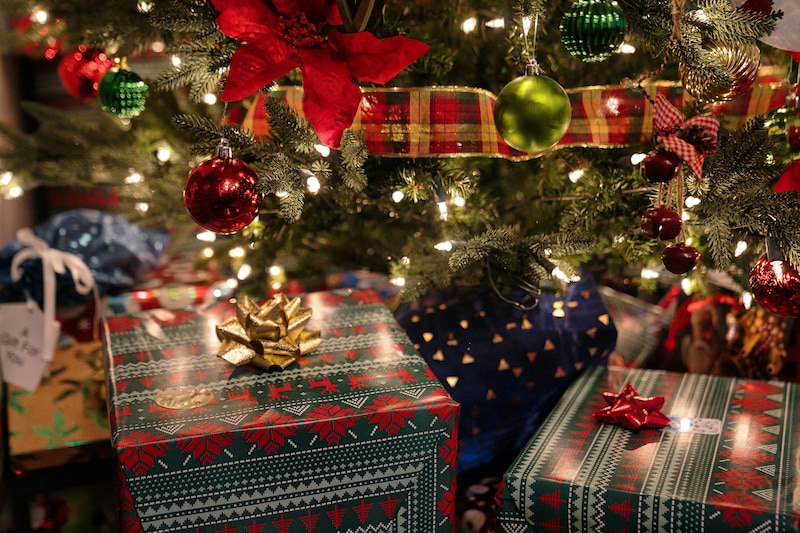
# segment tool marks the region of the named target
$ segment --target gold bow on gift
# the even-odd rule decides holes
[[[311,308],[301,307],[300,298],[289,299],[281,293],[260,306],[246,296],[236,306],[236,315],[215,326],[217,335],[222,342],[217,355],[237,366],[249,364],[268,370],[283,370],[301,356],[317,348],[321,342],[321,331],[308,331],[304,329],[312,314]]]

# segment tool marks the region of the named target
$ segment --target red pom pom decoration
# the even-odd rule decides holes
[[[263,198],[257,187],[258,178],[255,172],[243,161],[233,158],[226,139],[222,139],[215,155],[199,164],[188,176],[184,187],[183,198],[187,211],[195,222],[205,229],[216,233],[227,234],[235,233],[253,222],[258,215]]]
[[[78,48],[66,54],[58,65],[57,73],[65,89],[76,98],[83,101],[91,101],[97,98],[98,86],[101,79],[115,65],[114,61],[101,51],[81,44]]]
[[[767,310],[781,317],[800,317],[800,274],[789,262],[779,259],[770,260],[769,254],[763,254],[751,269],[749,276],[751,291],[756,301]]]
[[[664,240],[668,240],[677,237],[682,228],[682,221],[680,215],[675,211],[671,210],[664,206],[649,209],[642,215],[641,226],[642,232],[649,237]]]
[[[661,256],[663,264],[667,270],[675,274],[681,275],[686,274],[695,268],[699,261],[700,255],[697,249],[691,246],[688,246],[683,243],[676,243],[665,248]]]

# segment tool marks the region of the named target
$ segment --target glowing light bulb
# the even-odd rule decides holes
[[[461,30],[466,34],[470,33],[476,30],[478,22],[476,17],[471,17],[462,22],[461,26]]]
[[[203,102],[208,105],[212,105],[216,104],[218,99],[216,95],[213,93],[206,93],[203,98]]]
[[[399,203],[403,200],[405,195],[402,191],[398,190],[395,190],[392,194],[392,199],[395,203]]]
[[[747,242],[743,241],[738,241],[734,253],[735,257],[739,257],[747,250],[748,246]]]
[[[1,174],[0,175],[0,185],[5,186],[6,186],[10,183],[13,178],[13,174],[11,171],[7,171]]]
[[[620,46],[618,50],[619,53],[624,54],[634,54],[636,51],[636,47],[629,43],[627,43],[623,42]]]
[[[698,198],[693,196],[688,196],[685,200],[685,205],[687,208],[691,208],[695,207],[701,203],[701,199]]]
[[[448,210],[447,203],[445,202],[437,202],[437,204],[439,211],[440,217],[441,219],[446,221],[448,217]]]
[[[196,235],[197,240],[204,242],[215,242],[217,237],[216,233],[209,231],[203,231]]]
[[[279,265],[273,265],[269,267],[268,272],[271,276],[276,277],[281,276],[284,272],[284,268]]]
[[[47,12],[40,9],[32,14],[31,18],[36,22],[40,24],[45,24],[49,17]]]
[[[246,253],[245,249],[241,247],[235,247],[230,250],[229,249],[228,255],[232,258],[241,258],[245,257]]]
[[[250,264],[244,263],[239,269],[237,273],[237,277],[239,280],[243,280],[249,277],[252,273],[252,268]]]
[[[640,164],[644,159],[647,155],[644,153],[634,153],[636,154],[632,154],[630,160],[631,164],[635,166]]]
[[[584,169],[574,169],[576,170],[571,170],[568,175],[570,182],[575,183],[577,183],[583,177],[584,173]]]
[[[331,150],[328,146],[320,144],[315,144],[314,147],[317,151],[319,153],[324,157],[328,157],[330,155],[331,151]]]
[[[23,188],[19,186],[15,185],[10,188],[5,195],[7,199],[14,199],[23,196],[24,192]]]
[[[402,277],[396,277],[390,279],[390,283],[395,286],[400,287],[404,287],[406,284],[406,278]]]
[[[485,26],[489,28],[496,29],[503,29],[505,26],[505,18],[499,17],[490,20],[486,22]]]
[[[172,149],[167,146],[163,146],[157,149],[156,156],[159,162],[164,163],[168,162],[172,155]]]
[[[177,55],[173,55],[171,58],[171,62],[174,68],[179,68],[182,62],[181,59]]]
[[[317,194],[321,188],[321,185],[319,180],[316,176],[312,175],[313,176],[308,177],[306,181],[307,187],[310,193]]]
[[[214,252],[213,248],[209,247],[204,247],[201,252],[201,256],[206,259],[210,259],[214,256]]]
[[[660,277],[660,273],[657,271],[646,267],[641,269],[640,276],[643,279],[657,279]]]
[[[451,251],[453,247],[453,245],[452,241],[444,241],[439,243],[438,243],[433,247],[436,249],[442,251]]]

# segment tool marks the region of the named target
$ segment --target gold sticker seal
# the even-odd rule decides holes
[[[209,390],[194,386],[180,386],[168,388],[157,394],[154,400],[156,404],[164,408],[180,410],[183,409],[191,409],[201,407],[209,403],[213,400],[213,395]]]

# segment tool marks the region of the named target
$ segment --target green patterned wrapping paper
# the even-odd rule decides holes
[[[500,533],[559,532],[756,532],[760,533],[798,531],[800,503],[797,498],[800,436],[798,391],[796,383],[751,380],[695,374],[611,367],[591,369],[575,381],[506,473],[498,493],[498,521]],[[630,381],[641,396],[665,396],[663,412],[673,421],[665,429],[633,431],[594,420],[592,413],[606,405],[601,393],[605,391],[619,392]]]
[[[303,296],[303,305],[314,309],[307,329],[322,331],[322,345],[282,372],[269,373],[250,366],[235,367],[216,356],[218,343],[213,327],[234,312],[233,305],[220,304],[202,312],[155,311],[109,318],[105,324],[112,440],[118,463],[122,531],[262,533],[357,532],[450,532],[454,500],[458,407],[432,374],[375,291],[322,291]],[[182,410],[164,407],[164,398],[181,399],[172,393],[184,386],[194,387],[194,394],[183,398],[198,406]]]

